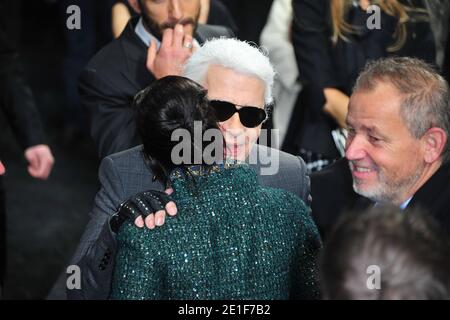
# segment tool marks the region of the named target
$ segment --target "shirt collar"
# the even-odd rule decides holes
[[[157,49],[159,49],[161,43],[160,42],[157,38],[147,31],[144,26],[143,23],[142,17],[141,17],[138,22],[135,28],[135,32],[144,43],[147,47],[148,47],[151,41],[155,41],[157,45]]]
[[[399,207],[401,210],[407,209],[406,208],[412,199],[412,197],[410,197],[410,198],[403,202]],[[377,202],[375,202],[374,207],[378,207],[380,204]]]
[[[406,208],[412,199],[412,197],[411,197],[408,199],[400,205],[400,209],[402,210],[406,209]]]

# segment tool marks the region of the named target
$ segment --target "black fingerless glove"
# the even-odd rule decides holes
[[[165,206],[172,200],[166,193],[161,191],[151,190],[139,193],[133,196],[121,204],[115,214],[110,218],[110,225],[111,229],[114,233],[118,232],[121,226],[126,220],[135,221],[137,217],[142,216],[144,220],[148,215],[153,214],[160,210],[165,210]]]

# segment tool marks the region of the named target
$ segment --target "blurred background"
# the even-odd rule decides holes
[[[2,124],[0,139],[0,152],[7,171],[4,180],[6,192],[7,231],[7,266],[4,299],[39,299],[45,297],[56,279],[63,269],[64,264],[74,250],[84,227],[88,220],[88,213],[94,196],[98,187],[97,176],[98,159],[87,132],[75,138],[67,135],[65,125],[67,105],[62,71],[65,49],[63,29],[58,2],[39,1],[24,1],[20,9],[21,17],[19,51],[25,71],[25,76],[33,92],[38,110],[48,137],[49,145],[56,160],[50,178],[46,181],[35,180],[28,175],[26,162],[23,153],[9,127]]]

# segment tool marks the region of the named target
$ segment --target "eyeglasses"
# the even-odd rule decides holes
[[[240,121],[242,125],[248,128],[252,128],[256,127],[266,120],[267,116],[266,111],[262,108],[250,106],[240,106],[239,110],[236,105],[227,101],[215,100],[210,100],[209,102],[211,107],[213,108],[216,116],[221,123],[229,119],[237,112],[239,115]]]

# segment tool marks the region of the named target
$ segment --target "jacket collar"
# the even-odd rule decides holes
[[[137,92],[141,90],[153,81],[155,80],[154,76],[146,69],[147,50],[146,46],[135,32],[136,25],[139,20],[139,17],[132,17],[130,20],[118,40],[125,59],[124,63],[125,67],[122,74],[133,86]]]
[[[439,214],[437,211],[439,203],[438,199],[441,195],[442,192],[449,188],[450,184],[450,163],[442,165],[430,179],[416,192],[411,201],[408,207],[419,207],[427,209],[431,214],[435,216]]]

